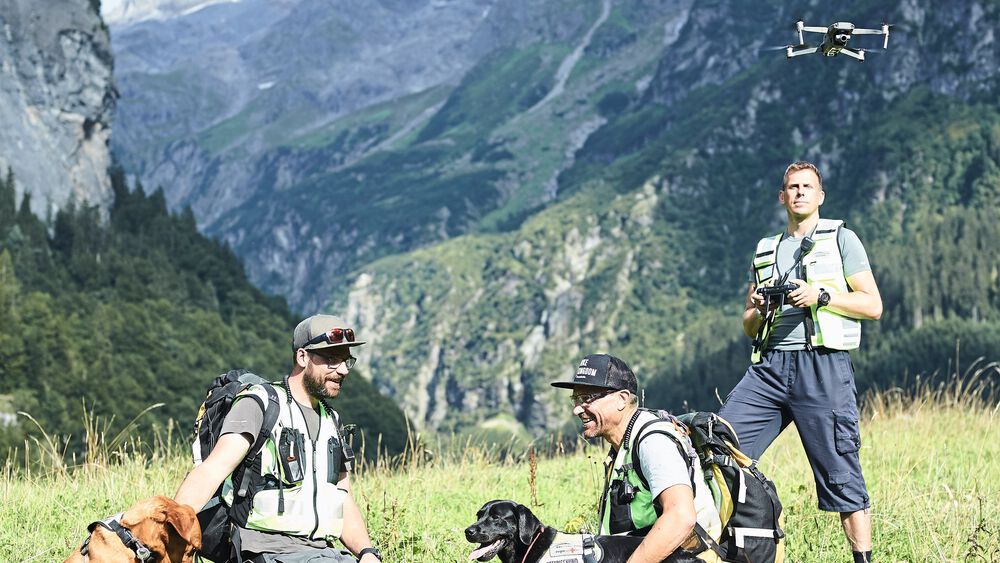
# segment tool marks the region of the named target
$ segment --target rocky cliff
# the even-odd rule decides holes
[[[0,147],[0,169],[11,168],[16,176],[18,193],[30,192],[32,210],[43,217],[72,200],[105,206],[112,195],[107,171],[110,164],[108,145],[116,98],[112,77],[113,64],[108,32],[97,10],[97,3],[89,0],[49,0],[43,3],[32,0],[0,0]]]

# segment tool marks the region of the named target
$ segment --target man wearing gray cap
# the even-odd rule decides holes
[[[382,560],[379,551],[373,547],[364,521],[350,490],[349,474],[354,456],[343,436],[338,414],[326,402],[337,397],[355,361],[350,349],[365,343],[356,339],[354,330],[338,317],[318,314],[301,321],[294,330],[292,343],[293,363],[291,372],[281,383],[254,385],[238,394],[223,422],[220,437],[207,458],[189,473],[175,495],[177,501],[200,511],[223,482],[230,484],[222,499],[240,515],[234,540],[238,560],[264,563],[329,561],[373,563]],[[276,412],[271,398],[277,398],[277,419],[255,457],[247,456],[264,428],[265,412]],[[337,538],[349,551],[328,547]],[[232,490],[249,487],[251,492],[234,497]],[[253,466],[251,471],[234,471],[239,467]]]
[[[671,561],[718,561],[715,555],[698,536],[703,533],[717,541],[721,533],[721,521],[691,442],[679,424],[668,419],[662,419],[654,412],[639,408],[636,377],[626,363],[619,358],[605,354],[593,354],[583,358],[571,380],[551,383],[556,387],[573,389],[573,414],[583,422],[582,435],[588,439],[601,437],[610,445],[605,484],[601,499],[600,534],[645,536],[629,563]]]

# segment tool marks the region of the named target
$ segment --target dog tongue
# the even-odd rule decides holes
[[[503,540],[499,539],[492,544],[483,546],[473,551],[469,556],[469,561],[475,560],[487,555],[492,558],[500,548]]]

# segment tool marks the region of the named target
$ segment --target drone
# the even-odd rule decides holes
[[[791,58],[820,52],[827,57],[833,57],[839,54],[843,54],[862,62],[865,60],[865,49],[846,47],[852,35],[884,35],[883,49],[887,49],[890,24],[883,23],[880,29],[871,29],[857,28],[851,22],[837,22],[827,27],[806,26],[801,19],[795,25],[799,40],[799,45],[789,45],[785,47],[786,57]],[[818,46],[810,46],[804,43],[803,32],[824,33],[824,38],[822,44]]]

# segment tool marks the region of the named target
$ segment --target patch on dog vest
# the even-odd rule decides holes
[[[600,547],[595,541],[593,536],[588,534],[570,534],[559,532],[546,552],[539,561],[539,563],[598,563],[603,560],[603,553]]]

